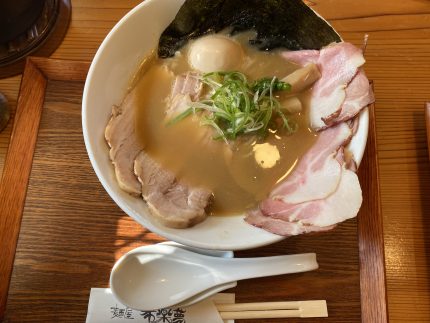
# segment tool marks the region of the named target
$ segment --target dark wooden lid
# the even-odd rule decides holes
[[[13,1],[0,1],[0,44],[8,42],[12,40],[29,29],[40,15],[44,6],[45,0],[15,0]]]

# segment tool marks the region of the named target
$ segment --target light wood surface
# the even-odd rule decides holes
[[[360,45],[364,32],[370,35],[366,55],[367,60],[366,71],[369,77],[375,81],[377,127],[382,210],[384,218],[384,232],[389,312],[390,322],[430,322],[430,167],[426,142],[424,111],[423,106],[430,96],[430,2],[425,0],[394,0],[390,1],[352,0],[314,0],[306,2],[329,20],[345,39]],[[55,58],[81,60],[91,60],[102,40],[114,24],[139,1],[123,0],[72,0],[72,22],[66,37],[59,49],[51,56]],[[6,96],[14,110],[20,83],[20,76],[0,80],[0,89]],[[6,130],[0,134],[0,168],[2,170],[12,127],[10,123]]]

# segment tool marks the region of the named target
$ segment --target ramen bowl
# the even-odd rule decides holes
[[[151,216],[149,209],[143,199],[132,196],[122,190],[117,183],[113,166],[109,157],[109,148],[104,137],[104,131],[111,114],[112,105],[120,105],[127,92],[130,83],[142,60],[157,48],[159,38],[162,32],[174,18],[183,1],[161,0],[147,0],[136,7],[120,20],[103,41],[95,56],[88,73],[83,94],[82,115],[83,133],[86,147],[93,169],[104,188],[117,205],[128,215],[141,225],[167,239],[189,246],[206,249],[231,250],[249,249],[278,242],[286,237],[275,235],[250,225],[243,220],[244,214],[229,216],[210,216],[203,222],[187,229],[174,229],[165,227]],[[366,108],[360,115],[358,130],[348,146],[359,164],[364,152],[368,127],[368,112]]]

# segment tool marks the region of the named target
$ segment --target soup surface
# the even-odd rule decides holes
[[[246,209],[251,208],[268,195],[273,187],[291,172],[298,160],[314,143],[317,135],[309,129],[307,106],[309,90],[296,95],[300,100],[304,108],[301,113],[291,115],[290,119],[298,125],[297,131],[291,134],[283,130],[270,130],[265,138],[244,135],[228,144],[221,140],[214,140],[212,128],[200,125],[200,119],[198,115],[191,116],[173,125],[166,125],[166,111],[168,107],[171,88],[176,75],[192,70],[187,58],[192,41],[173,57],[166,59],[159,59],[153,56],[146,59],[133,83],[136,101],[136,131],[139,138],[143,143],[146,151],[164,167],[174,173],[178,179],[195,186],[203,186],[209,188],[215,196],[209,211],[211,215],[225,215],[242,214]],[[249,34],[244,33],[234,37],[242,46],[246,56],[238,70],[246,75],[249,80],[275,76],[281,79],[299,67],[287,62],[278,51],[265,52],[259,51],[247,45]],[[279,100],[288,95],[288,93],[282,93]]]

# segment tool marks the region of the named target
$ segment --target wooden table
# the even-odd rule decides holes
[[[331,22],[346,40],[359,45],[362,41],[364,33],[369,33],[369,42],[366,52],[366,71],[370,79],[374,80],[377,100],[376,109],[382,208],[384,219],[384,227],[389,314],[391,322],[430,322],[430,168],[426,143],[424,112],[424,102],[430,100],[430,2],[423,0],[393,0],[389,2],[376,2],[369,0],[313,0],[307,2]],[[64,41],[52,57],[62,59],[91,60],[101,42],[112,26],[131,8],[141,1],[135,0],[72,0],[73,11],[71,25]],[[10,101],[13,111],[16,104],[21,76],[0,80],[0,89]],[[0,135],[0,171],[2,170],[10,136],[11,124]]]

